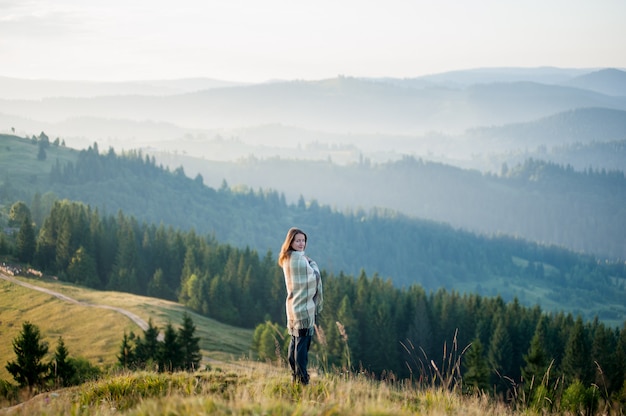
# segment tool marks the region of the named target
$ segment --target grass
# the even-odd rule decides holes
[[[530,400],[518,397],[508,404],[483,393],[465,394],[460,376],[460,362],[465,350],[459,351],[455,341],[449,351],[444,347],[444,361],[441,369],[432,364],[432,380],[419,383],[390,377],[384,381],[374,380],[364,373],[323,372],[316,368],[314,359],[310,367],[312,378],[310,386],[293,385],[284,361],[263,364],[247,358],[252,331],[233,328],[192,313],[205,358],[215,358],[204,369],[193,373],[122,372],[113,366],[124,330],[141,331],[127,317],[114,311],[69,303],[38,291],[34,291],[0,279],[0,334],[3,341],[11,339],[21,330],[21,321],[28,320],[38,325],[45,339],[53,348],[57,335],[63,335],[71,355],[84,357],[106,369],[104,377],[71,388],[49,391],[31,397],[27,390],[18,391],[17,396],[3,394],[0,398],[0,415],[207,415],[416,415],[542,415],[551,413]],[[116,292],[100,292],[50,280],[19,277],[23,281],[57,291],[82,302],[122,307],[161,327],[168,322],[178,323],[186,309],[177,303]],[[1,342],[0,360],[13,359],[10,342]],[[574,414],[578,403],[574,400],[574,413],[561,412],[565,407],[558,405],[554,413]],[[599,414],[607,414],[608,404],[603,403]],[[4,374],[0,379],[9,380]]]
[[[92,364],[99,365],[106,369],[117,362],[116,355],[119,351],[124,332],[134,331],[138,335],[143,331],[128,318],[115,311],[70,303],[41,292],[35,291],[0,279],[0,379],[13,380],[5,367],[5,363],[15,358],[11,341],[20,333],[23,321],[29,321],[39,327],[43,340],[49,343],[50,358],[56,347],[58,337],[62,335],[71,356],[87,358]],[[169,321],[176,327],[181,323],[183,312],[188,311],[196,327],[196,336],[201,338],[200,347],[206,362],[211,359],[218,360],[229,360],[248,356],[253,330],[232,327],[194,313],[177,303],[119,292],[101,292],[47,279],[18,278],[23,281],[50,289],[86,303],[121,307],[134,313],[146,321],[151,318],[154,324],[162,329]]]
[[[21,181],[30,181],[30,186],[38,183],[42,184],[46,182],[52,167],[58,160],[63,164],[69,161],[73,162],[77,159],[78,151],[65,147],[52,145],[55,138],[50,138],[51,144],[46,150],[46,159],[41,161],[37,159],[39,148],[37,144],[33,144],[31,140],[11,135],[0,134],[0,172],[3,179],[8,175],[12,178],[12,186],[18,187],[22,184]]]
[[[58,300],[48,295],[0,280],[0,317],[0,337],[3,341],[0,345],[0,379],[13,380],[5,367],[5,363],[15,359],[11,341],[21,332],[23,321],[29,321],[39,327],[43,340],[49,344],[50,355],[55,350],[58,337],[62,335],[66,345],[72,356],[84,357],[94,364],[109,365],[114,363],[119,344],[125,330],[138,329],[127,320],[121,320],[116,312],[79,306]]]
[[[342,376],[329,374],[313,378],[309,386],[293,385],[285,368],[244,361],[227,368],[195,373],[176,373],[168,375],[144,372],[115,375],[104,379],[54,393],[42,394],[3,413],[15,415],[61,415],[70,414],[109,415],[113,414],[150,416],[157,415],[403,415],[449,415],[453,414],[474,415],[514,415],[512,410],[481,395],[465,396],[442,389],[420,389],[408,384],[393,384],[375,381],[359,375]]]

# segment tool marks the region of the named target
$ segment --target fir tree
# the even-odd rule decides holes
[[[581,317],[579,316],[576,320],[571,332],[565,348],[565,353],[562,364],[562,370],[567,383],[571,383],[577,380],[583,383],[583,385],[589,385],[593,380],[592,373],[593,375],[592,363],[590,359],[591,353],[591,349],[586,335]]]
[[[117,355],[118,363],[120,366],[126,369],[131,368],[135,368],[137,364],[135,337],[135,335],[131,330],[130,334],[124,333],[122,343],[119,354]]]
[[[512,358],[512,347],[508,332],[501,317],[498,317],[495,329],[490,342],[488,354],[488,359],[490,367],[494,370],[493,384],[497,385],[499,390],[505,390],[509,388],[509,382],[507,378],[510,374],[509,370]]]
[[[464,389],[471,392],[486,391],[489,389],[490,370],[489,365],[484,355],[484,348],[479,338],[475,338],[470,347],[464,355],[465,359],[463,363],[465,368],[463,379]]]
[[[16,360],[7,363],[6,368],[11,374],[21,387],[28,387],[31,392],[34,387],[42,385],[49,373],[49,366],[41,361],[48,352],[48,346],[46,342],[42,341],[40,331],[38,327],[27,321],[22,324],[22,330],[13,341],[13,349],[16,355]]]
[[[151,365],[157,362],[159,347],[159,340],[158,342],[159,328],[153,325],[152,319],[149,318],[148,327],[144,332],[144,336],[143,340],[139,337],[137,338],[136,353],[136,364],[142,368],[152,369]]]
[[[161,372],[171,372],[180,370],[182,368],[183,356],[177,333],[171,324],[169,322],[164,329],[164,340],[158,344],[157,359],[159,370]]]
[[[32,263],[36,249],[35,232],[29,215],[24,218],[16,238],[17,258],[24,263]]]
[[[545,349],[546,339],[546,318],[542,318],[538,323],[530,345],[528,353],[523,356],[526,364],[522,370],[522,374],[524,385],[526,392],[530,392],[531,388],[542,384],[549,385],[548,372],[548,357]]]
[[[53,359],[51,363],[51,368],[52,376],[54,377],[56,385],[66,387],[71,385],[76,372],[76,370],[69,358],[69,353],[65,345],[63,338],[59,337]]]
[[[190,315],[186,312],[183,315],[183,321],[181,326],[178,331],[178,338],[180,343],[182,355],[182,368],[188,371],[197,370],[202,357],[201,358],[200,345],[199,347],[200,338],[195,336],[196,328]]]

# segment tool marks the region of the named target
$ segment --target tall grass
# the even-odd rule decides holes
[[[488,415],[578,415],[623,414],[617,409],[584,406],[591,390],[574,383],[574,387],[563,392],[561,379],[551,380],[548,371],[533,396],[526,399],[521,389],[513,401],[506,403],[482,392],[464,393],[460,370],[461,360],[467,347],[459,352],[455,340],[451,348],[443,347],[444,358],[439,366],[421,351],[421,356],[413,362],[419,363],[419,372],[427,371],[417,379],[398,380],[390,376],[383,380],[371,377],[362,371],[331,370],[311,368],[311,385],[294,384],[284,361],[270,364],[244,360],[229,362],[205,371],[167,374],[150,372],[119,373],[76,387],[40,395],[18,406],[1,410],[0,414],[23,415],[128,415],[148,416],[169,415],[391,415]],[[416,348],[406,347],[415,353]]]
[[[476,415],[505,415],[512,414],[509,409],[483,396],[464,396],[442,389],[416,389],[411,384],[376,381],[361,375],[350,376],[327,374],[313,377],[311,384],[307,386],[292,383],[291,378],[283,368],[242,361],[226,370],[217,369],[204,372],[164,374],[146,372],[115,375],[74,388],[41,395],[19,406],[8,409],[0,410],[0,414],[25,415],[187,415],[412,415],[446,415],[453,414]]]

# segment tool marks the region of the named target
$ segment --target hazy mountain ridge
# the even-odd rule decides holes
[[[618,96],[626,96],[626,73],[625,71],[613,68],[608,68],[602,70],[593,72],[583,75],[581,75],[564,83],[567,85],[599,92],[603,94]]]
[[[156,80],[109,82],[41,79],[25,79],[0,76],[0,97],[7,99],[17,99],[38,100],[51,97],[87,97],[121,95],[170,95],[212,88],[217,88],[244,84],[236,82],[223,81],[205,78],[192,78],[169,80]]]
[[[472,127],[528,121],[560,112],[586,107],[601,107],[626,110],[626,97],[611,96],[577,88],[526,82],[479,84],[457,89],[438,87],[417,89],[356,78],[340,77],[335,79],[316,81],[298,81],[220,88],[168,96],[148,96],[132,95],[85,98],[46,98],[39,101],[0,99],[0,112],[43,121],[58,122],[68,118],[86,116],[119,119],[162,121],[193,129],[237,128],[261,124],[277,123],[330,132],[422,134],[429,131],[457,133]]]
[[[621,143],[626,139],[626,97],[616,97],[578,88],[526,81],[481,83],[455,88],[438,85],[418,88],[399,80],[371,81],[348,76],[316,81],[294,81],[220,88],[159,97],[134,95],[87,98],[50,98],[39,101],[17,100],[0,100],[0,110],[29,113],[17,121],[25,122],[42,114],[50,120],[50,128],[63,125],[64,131],[79,135],[82,131],[88,143],[98,141],[104,150],[112,139],[128,148],[141,147],[174,169],[182,164],[191,178],[200,173],[211,186],[219,187],[224,178],[231,185],[278,189],[294,201],[301,193],[284,183],[291,173],[282,169],[293,164],[283,159],[326,161],[307,164],[306,196],[337,207],[379,206],[481,232],[509,232],[539,241],[561,243],[575,240],[574,250],[592,250],[596,239],[580,244],[580,236],[572,238],[558,211],[568,212],[567,196],[558,190],[559,203],[537,214],[541,220],[532,225],[533,233],[506,220],[506,213],[525,207],[532,213],[542,204],[532,204],[533,195],[524,193],[511,198],[499,183],[492,194],[484,179],[467,187],[457,186],[475,175],[470,171],[460,171],[447,177],[428,173],[430,184],[418,177],[425,172],[408,172],[414,175],[390,180],[388,171],[380,171],[375,175],[358,173],[355,185],[344,180],[356,174],[347,167],[329,166],[328,161],[363,165],[400,161],[405,155],[456,166],[498,172],[504,167],[512,168],[532,157],[568,165],[571,149],[576,149],[576,167],[602,169],[620,164]],[[615,247],[614,228],[607,228],[612,241],[597,248],[602,255],[621,256],[623,250]],[[606,82],[620,84],[613,71],[597,71],[592,74],[591,83]],[[609,217],[621,221],[619,207],[601,205],[603,196],[593,201],[597,212],[609,212]],[[440,123],[449,130],[435,133],[393,133],[399,130],[415,130]],[[580,149],[592,149],[597,166],[587,162]],[[227,129],[206,127],[232,123],[244,127]],[[459,209],[470,200],[474,209],[469,215]],[[494,221],[489,215],[496,207],[504,209]],[[569,72],[560,76],[574,81],[580,73]],[[474,127],[461,133],[453,133],[460,124]],[[429,202],[418,201],[411,195],[422,192]],[[609,164],[602,164],[602,156],[614,151]],[[219,160],[243,159],[241,163],[219,164]],[[123,134],[112,138],[114,124]],[[489,123],[494,120],[526,120],[530,121]],[[518,201],[512,206],[503,206],[508,199]],[[63,118],[73,111],[84,115]],[[186,128],[196,123],[203,124],[203,128]],[[390,182],[409,188],[389,187]],[[51,138],[60,136],[46,129]],[[363,132],[349,130],[358,125]],[[558,75],[559,70],[551,70],[552,76]],[[183,158],[187,154],[199,159]],[[5,115],[6,124],[12,119]]]
[[[214,162],[181,155],[155,154],[157,161],[171,168],[182,165],[191,177],[200,174],[209,186],[218,187],[224,179],[230,186],[280,190],[289,201],[296,202],[301,194],[340,209],[346,207],[368,209],[379,207],[395,210],[413,217],[433,220],[478,233],[515,235],[529,240],[558,245],[601,256],[626,258],[626,241],[621,231],[626,225],[622,206],[626,206],[626,183],[622,172],[605,179],[599,174],[583,174],[538,161],[511,168],[504,178],[442,164],[408,158],[394,162],[372,165],[367,164],[339,166],[326,161],[314,161],[275,159],[250,159],[237,162]],[[295,170],[298,174],[298,181],[287,181]]]
[[[39,100],[10,100],[0,94],[0,120],[6,131],[28,136],[44,131],[51,137],[63,137],[69,145],[82,149],[97,140],[103,147],[113,146],[117,149],[148,148],[157,151],[174,151],[191,154],[213,160],[233,160],[253,154],[263,157],[329,158],[340,163],[354,162],[363,157],[379,162],[398,159],[407,154],[470,168],[493,171],[508,159],[499,154],[533,153],[545,135],[543,119],[585,108],[602,108],[622,111],[626,109],[626,98],[592,92],[593,85],[612,85],[616,90],[626,85],[621,77],[610,76],[619,71],[547,68],[494,68],[454,72],[407,79],[340,77],[316,81],[278,81],[270,83],[211,88],[164,96],[137,95],[128,87],[124,95],[92,97],[58,97]],[[184,85],[178,88],[198,88],[211,80],[163,80],[160,85]],[[564,83],[589,75],[589,89],[563,87]],[[560,140],[556,136],[549,139],[558,147],[570,143],[570,137],[564,136]],[[538,133],[539,141],[517,135],[524,129]],[[595,141],[621,140],[599,133]],[[476,130],[495,139],[477,141]],[[604,125],[591,123],[590,128],[600,132]],[[575,123],[582,113],[575,113],[568,122]],[[522,123],[538,123],[534,130]],[[127,84],[111,84],[123,89]],[[495,137],[500,134],[511,137]]]

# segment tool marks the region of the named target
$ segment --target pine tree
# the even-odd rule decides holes
[[[183,320],[181,328],[179,328],[178,335],[182,353],[182,368],[188,371],[197,370],[201,359],[200,345],[199,347],[200,338],[195,336],[196,328],[190,315],[186,312],[183,315]]]
[[[154,326],[151,317],[148,323],[148,327],[144,332],[144,338],[137,337],[136,354],[136,361],[138,366],[142,368],[152,369],[151,365],[157,362],[158,357],[159,343],[158,339],[159,333],[158,327]]]
[[[16,238],[17,258],[22,262],[31,264],[33,261],[36,249],[35,233],[30,216],[28,214],[23,220]]]
[[[69,358],[69,353],[65,345],[63,338],[59,337],[53,359],[51,363],[51,368],[52,376],[54,377],[56,385],[66,387],[72,385],[72,380],[76,372],[76,370]]]
[[[548,357],[545,349],[546,339],[546,318],[542,318],[538,323],[530,345],[528,353],[523,356],[526,364],[522,370],[522,374],[524,385],[526,392],[530,392],[531,388],[542,384],[549,385],[548,373]]]
[[[21,387],[28,387],[31,392],[34,387],[42,385],[48,375],[49,370],[49,366],[41,361],[48,352],[48,346],[46,342],[42,341],[40,331],[38,327],[27,321],[22,324],[22,330],[13,341],[13,349],[16,355],[16,361],[11,361],[7,363],[6,368],[11,374]]]
[[[125,369],[131,368],[135,368],[137,363],[135,338],[135,334],[131,331],[130,334],[124,333],[122,343],[120,347],[120,351],[117,357],[119,365]]]
[[[505,390],[509,388],[508,382],[506,377],[510,377],[510,368],[512,357],[512,347],[508,332],[501,317],[498,317],[495,329],[490,341],[488,353],[488,361],[490,366],[494,371],[493,380],[493,384],[496,384],[500,390]]]
[[[182,368],[183,356],[177,333],[170,322],[168,323],[164,330],[164,340],[158,344],[157,358],[158,366],[160,372],[171,372],[180,370]]]
[[[571,383],[577,380],[581,382],[586,386],[593,382],[593,372],[591,358],[591,349],[584,328],[582,318],[579,316],[576,320],[571,332],[565,348],[565,354],[562,363],[562,370],[567,383]]]
[[[610,372],[610,382],[612,390],[618,392],[621,388],[626,393],[626,321],[620,331],[616,331],[616,339],[617,339],[613,362],[616,363]]]
[[[354,356],[358,356],[360,352],[355,345],[360,336],[358,330],[358,325],[356,320],[354,317],[351,304],[349,297],[346,294],[342,299],[337,314],[337,321],[336,325],[338,328],[341,336],[342,348],[341,358],[342,360],[342,366],[346,368],[350,371],[352,366],[352,361]]]
[[[484,354],[484,348],[479,338],[475,338],[470,347],[465,354],[463,363],[465,370],[463,376],[464,389],[471,392],[485,391],[489,390],[490,369]]]
[[[100,284],[99,277],[98,279],[96,264],[94,258],[89,254],[85,248],[81,245],[71,259],[67,271],[68,280],[77,284],[82,284],[91,288],[99,288]]]

